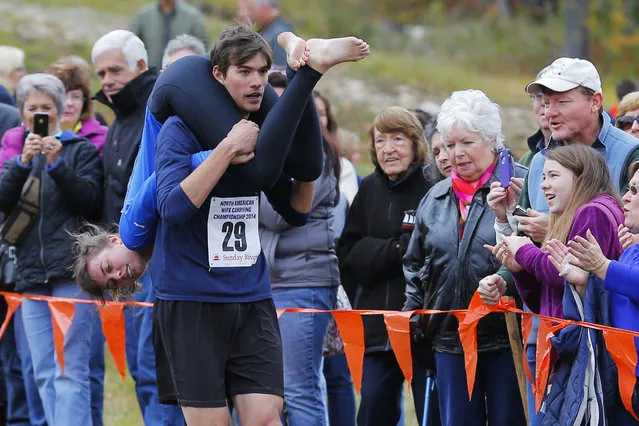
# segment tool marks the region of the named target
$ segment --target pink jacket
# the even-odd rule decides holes
[[[5,162],[10,159],[21,154],[23,146],[24,136],[27,127],[21,126],[8,130],[4,135],[0,144],[0,172],[1,172]],[[95,119],[91,119],[83,122],[80,130],[76,136],[84,137],[94,144],[98,151],[101,158],[103,147],[108,129],[107,127],[102,125]]]

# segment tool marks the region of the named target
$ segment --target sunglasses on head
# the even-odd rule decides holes
[[[633,125],[635,121],[639,122],[639,116],[624,116],[617,119],[617,127],[623,130],[627,130],[631,128]]]

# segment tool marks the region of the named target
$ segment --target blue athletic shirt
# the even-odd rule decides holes
[[[156,294],[159,299],[221,303],[252,302],[271,298],[271,289],[267,265],[261,249],[255,264],[245,267],[209,267],[207,227],[211,197],[229,198],[254,196],[259,199],[260,191],[245,184],[235,169],[228,168],[200,208],[196,208],[179,185],[192,171],[192,154],[200,152],[202,147],[183,121],[177,117],[171,117],[163,125],[156,142],[155,168],[157,183],[157,210],[160,216],[150,270]],[[273,207],[291,224],[302,227],[308,216],[297,212],[289,206],[292,189],[291,179],[284,175],[266,195]]]

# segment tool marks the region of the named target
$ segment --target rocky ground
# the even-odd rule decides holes
[[[44,39],[53,40],[57,44],[81,44],[90,45],[101,35],[113,29],[127,27],[130,17],[98,12],[85,7],[54,8],[15,0],[15,2],[0,1],[0,28],[15,35],[17,39],[25,43],[36,43]],[[349,77],[338,71],[327,75],[320,83],[320,88],[334,104],[338,114],[344,113],[348,118],[346,126],[359,131],[365,128],[364,117],[369,120],[376,112],[389,105],[398,105],[406,107],[420,106],[428,112],[435,113],[443,99],[434,97],[422,89],[403,85],[392,86],[376,84],[374,80],[365,80]],[[534,131],[535,125],[530,110],[517,107],[503,107],[502,112],[503,127],[507,142],[519,151],[524,150],[525,137]]]

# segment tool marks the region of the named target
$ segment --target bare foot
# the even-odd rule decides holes
[[[291,32],[284,32],[279,34],[277,38],[278,43],[283,47],[286,52],[288,65],[294,70],[298,70],[300,67],[305,65],[309,56],[309,50],[306,41]]]
[[[340,63],[347,62],[353,62],[361,60],[370,54],[370,49],[368,44],[364,41],[352,36],[347,37],[328,39],[309,39],[306,43],[310,52],[308,60],[306,61],[307,65],[319,72],[324,73],[332,67]]]

